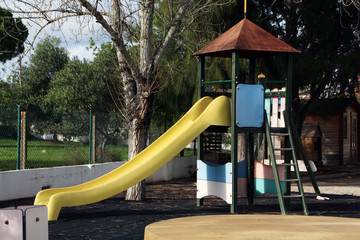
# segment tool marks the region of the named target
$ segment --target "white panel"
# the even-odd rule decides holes
[[[284,115],[283,112],[285,111],[286,107],[286,101],[284,95],[282,98],[281,96],[280,105],[281,103],[280,110],[280,118],[279,127],[285,127]]]
[[[0,209],[0,239],[3,240],[22,240],[23,238],[23,214],[21,210],[15,209]]]
[[[278,118],[279,108],[279,104],[278,91],[279,90],[275,89],[271,92],[277,97],[273,97],[272,100],[272,110],[271,123],[271,127],[278,127],[279,125]],[[273,138],[272,136],[273,147],[276,148],[280,148],[281,146],[280,137],[276,136],[274,136]],[[281,157],[281,151],[274,151],[275,155],[276,159],[282,158]]]
[[[225,201],[229,204],[232,204],[232,184],[230,183],[219,182],[203,180],[198,179],[197,182],[197,198],[199,199],[208,196],[215,196],[219,197]]]
[[[278,127],[278,107],[279,101],[278,96],[272,98],[272,110],[271,123],[271,127]]]
[[[48,240],[48,226],[47,211],[47,207],[45,206],[35,206],[37,207],[33,207],[25,209],[25,221],[26,227],[25,225],[26,233],[26,240]]]

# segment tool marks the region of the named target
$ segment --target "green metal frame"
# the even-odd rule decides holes
[[[204,94],[204,90],[203,85],[202,83],[205,77],[205,57],[203,56],[199,56],[198,61],[198,71],[197,75],[198,79],[198,99],[202,98]],[[197,158],[198,160],[202,160],[203,158],[203,148],[202,150],[203,142],[203,133],[201,133],[197,138],[196,145],[197,143]],[[203,199],[198,199],[197,197],[197,206],[202,206],[203,204]]]
[[[232,80],[221,80],[219,81],[214,81],[200,82],[203,84],[212,84],[221,83],[225,83],[232,82]]]
[[[301,199],[302,204],[305,216],[306,215],[308,215],[307,205],[305,201],[304,192],[299,170],[298,163],[296,156],[295,147],[295,143],[293,139],[293,135],[294,129],[292,129],[289,120],[289,115],[284,113],[284,118],[286,126],[287,126],[291,129],[288,129],[289,139],[290,144],[291,148],[294,166],[295,170],[294,168],[297,178],[297,184],[300,195],[302,196]]]
[[[92,156],[92,151],[93,151],[92,146],[93,136],[92,138],[93,131],[92,126],[93,128],[93,122],[92,118],[93,114],[92,115],[92,110],[90,110],[90,114],[89,127],[89,163],[90,165],[93,161]]]
[[[238,129],[236,125],[236,85],[238,84],[239,72],[239,53],[236,51],[232,53],[232,95],[231,102],[232,100],[231,109],[231,115],[232,119],[231,124],[231,151],[232,173],[232,202],[230,212],[233,213],[238,213],[237,201],[238,189],[238,184],[237,180],[238,174],[238,169],[237,165],[238,157],[238,148],[237,150],[238,142]]]
[[[254,134],[256,131],[256,129],[252,129],[254,130],[252,131],[247,134],[248,152],[248,201],[248,205],[253,205],[254,201],[254,193],[255,189],[254,184],[254,162],[255,158],[254,153]],[[247,83],[250,84],[255,84],[255,59],[250,57],[249,62],[249,79]]]
[[[21,145],[20,147],[21,131],[21,107],[22,106],[18,105],[18,118],[17,135],[17,162],[16,169],[19,170],[20,168],[20,151]]]
[[[285,215],[287,213],[283,196],[280,183],[280,180],[277,168],[275,155],[274,152],[274,148],[272,143],[270,130],[269,121],[268,121],[266,112],[266,110],[264,115],[265,117],[265,129],[266,139],[268,143],[269,152],[270,156],[271,165],[276,167],[274,167],[272,168],[276,187],[277,191],[278,200],[282,216],[283,215]]]
[[[293,135],[295,142],[296,145],[300,147],[299,148],[301,154],[303,158],[304,163],[311,181],[313,188],[317,195],[320,195],[321,193],[319,189],[315,178],[311,168],[310,165],[309,161],[306,154],[299,135],[296,129],[296,127],[292,117],[290,116],[288,120],[289,125],[291,130],[293,131]]]

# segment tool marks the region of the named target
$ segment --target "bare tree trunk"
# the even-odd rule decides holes
[[[248,154],[247,141],[246,133],[239,133],[238,136],[238,162],[248,159],[247,152]]]
[[[153,103],[154,95],[150,95],[152,96],[142,97],[140,99],[136,109],[135,115],[129,123],[128,130],[129,131],[128,138],[128,157],[130,160],[146,148],[146,141],[148,136],[148,132],[150,123],[150,119],[152,114],[152,107]],[[138,201],[145,200],[146,196],[146,190],[145,179],[127,190],[125,200],[134,200]]]
[[[156,91],[156,81],[155,77],[160,63],[160,60],[172,39],[178,31],[187,9],[191,1],[189,0],[183,0],[179,6],[178,10],[174,16],[170,25],[161,44],[155,50],[152,42],[154,11],[155,2],[151,0],[147,0],[141,1],[140,7],[141,13],[140,29],[139,48],[140,46],[138,65],[134,62],[126,48],[123,38],[123,29],[125,22],[122,21],[122,9],[120,0],[112,0],[112,25],[110,26],[97,10],[85,0],[80,0],[83,6],[93,13],[98,22],[108,31],[117,50],[117,56],[123,90],[124,107],[125,109],[124,116],[127,123],[128,132],[128,158],[132,159],[146,147],[146,142],[152,113],[152,109]],[[126,196],[126,200],[145,200],[145,182],[143,181],[128,189]]]

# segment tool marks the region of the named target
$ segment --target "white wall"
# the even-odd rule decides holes
[[[83,183],[99,177],[123,164],[125,162],[116,162],[114,163],[109,163],[86,165],[34,169],[7,171],[0,172],[0,201],[16,199],[22,198],[33,197],[42,189],[47,188],[67,187]],[[195,174],[196,170],[196,156],[189,157],[174,158],[152,175],[145,180],[148,182],[153,182],[166,181],[178,178],[189,177]]]

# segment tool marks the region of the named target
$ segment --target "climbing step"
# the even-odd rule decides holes
[[[285,121],[285,125],[279,134],[279,129],[276,129],[276,132],[272,132],[267,118],[267,114],[265,114],[265,125],[266,137],[268,144],[270,159],[274,174],[275,183],[277,190],[279,203],[282,214],[286,214],[289,210],[288,208],[290,204],[285,204],[285,199],[299,198],[301,199],[304,215],[308,215],[307,205],[305,199],[302,183],[300,178],[300,174],[297,160],[295,152],[295,145],[292,136],[292,129],[290,129],[288,120],[285,113],[284,115]],[[295,194],[291,194],[291,185],[287,185],[288,187],[283,190],[280,182],[278,170],[278,166],[294,167],[295,172],[295,178],[284,178],[284,183],[289,184],[293,182],[297,184],[299,193]],[[291,157],[282,163],[278,163],[276,158],[275,151],[287,152],[291,152]],[[274,148],[275,143],[273,142],[275,138],[271,138],[275,136],[285,137],[287,142],[289,146],[283,147],[278,147]],[[284,176],[289,177],[289,173]],[[290,192],[285,191],[290,189]],[[279,145],[279,143],[276,144]]]

